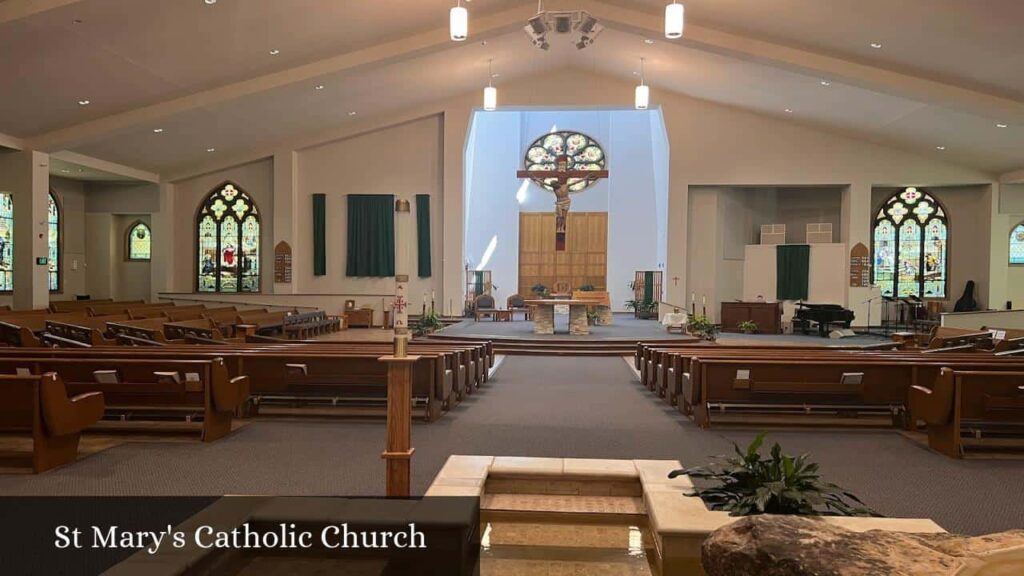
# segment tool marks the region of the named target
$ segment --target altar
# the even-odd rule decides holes
[[[532,320],[534,324],[533,330],[534,334],[555,334],[555,306],[569,306],[569,335],[589,335],[589,328],[587,314],[587,308],[594,305],[593,301],[574,299],[536,299],[524,301],[526,305],[532,308]]]

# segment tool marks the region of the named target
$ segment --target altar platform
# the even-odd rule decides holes
[[[512,321],[499,321],[483,320],[475,322],[471,318],[450,326],[434,336],[483,337],[498,340],[504,339],[519,340],[570,340],[574,341],[587,340],[630,340],[634,341],[665,340],[685,340],[691,338],[677,333],[669,334],[657,320],[638,320],[630,313],[616,313],[613,317],[613,324],[604,326],[594,325],[589,326],[589,334],[569,336],[569,315],[554,315],[556,334],[534,334],[534,322],[519,319]]]

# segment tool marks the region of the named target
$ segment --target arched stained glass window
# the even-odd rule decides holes
[[[197,292],[258,292],[260,288],[260,223],[258,210],[250,197],[233,183],[225,183],[208,196],[201,207],[197,216]]]
[[[13,196],[8,193],[0,193],[0,292],[11,292],[13,288],[13,227],[14,223],[13,212]]]
[[[1011,230],[1009,245],[1009,264],[1016,265],[1024,265],[1024,220]]]
[[[938,201],[927,193],[912,187],[896,193],[885,202],[876,214],[873,232],[873,282],[880,287],[882,295],[892,297],[945,298],[948,273],[947,253],[948,249],[948,220],[944,209]]]
[[[568,131],[548,133],[535,140],[527,150],[524,163],[527,171],[556,171],[559,157],[563,155],[567,157],[567,170],[605,170],[606,160],[603,149],[595,140],[581,133]],[[592,185],[597,181],[579,178],[569,180],[569,191],[578,193]],[[549,190],[553,191],[558,179],[536,179],[538,184]]]
[[[49,194],[48,217],[48,282],[50,292],[59,292],[61,288],[61,206],[55,194],[51,189]]]
[[[135,221],[128,229],[126,237],[126,259],[132,261],[149,261],[151,258],[151,232],[149,227],[142,221]]]

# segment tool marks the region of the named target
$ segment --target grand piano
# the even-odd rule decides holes
[[[808,334],[811,322],[817,323],[819,335],[827,338],[831,325],[836,324],[842,324],[844,328],[849,328],[855,316],[853,311],[836,304],[810,304],[798,302],[796,312],[793,320],[794,330],[799,326],[803,334]]]

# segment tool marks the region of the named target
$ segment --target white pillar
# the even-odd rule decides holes
[[[989,195],[991,215],[990,220],[990,248],[988,252],[990,256],[989,269],[988,297],[985,303],[991,309],[1003,309],[1009,299],[1009,241],[1010,227],[1016,224],[1008,214],[1003,214],[1001,210],[1001,199],[1002,189],[999,183],[993,183]]]
[[[868,182],[854,182],[842,193],[841,242],[846,243],[846,262],[844,268],[844,283],[847,287],[847,307],[855,313],[854,326],[864,326],[868,325],[870,305],[870,323],[877,326],[881,319],[881,307],[880,290],[876,288],[859,288],[849,287],[849,251],[858,243],[863,243],[870,251],[872,228],[872,185]],[[875,298],[870,304],[865,301]]]
[[[264,278],[265,286],[271,286],[273,293],[287,294],[300,292],[299,279],[312,276],[312,250],[307,253],[299,253],[297,234],[304,234],[308,236],[303,244],[312,246],[312,226],[302,228],[301,223],[298,187],[298,155],[294,150],[275,152],[273,159],[273,176],[274,180],[273,197],[274,249],[282,240],[292,248],[292,261],[293,271],[291,283],[274,283],[274,270],[266,270]],[[311,214],[307,214],[306,222],[312,222]]]
[[[46,263],[37,264],[37,258],[47,258],[48,251],[49,155],[44,153],[28,150],[0,154],[0,190],[11,193],[14,207],[14,269],[13,308],[20,310],[45,308],[49,305],[48,267]]]
[[[193,218],[185,211],[180,218],[176,218],[175,185],[168,182],[161,182],[159,188],[159,212],[152,215],[151,224],[153,243],[153,250],[151,256],[151,300],[155,302],[160,292],[192,291],[194,286],[194,270],[190,267],[180,270],[175,270],[176,258],[176,247],[179,243],[185,246],[193,245],[195,233]]]

